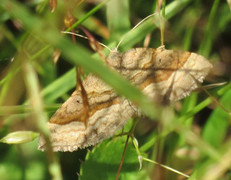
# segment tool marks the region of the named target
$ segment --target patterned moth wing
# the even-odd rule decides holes
[[[89,104],[89,118],[87,121],[87,126],[85,126],[83,118],[84,109],[80,90],[76,90],[71,96],[57,111],[51,118],[48,124],[51,134],[51,140],[54,151],[74,151],[80,148],[84,148],[98,143],[114,135],[118,130],[122,128],[129,119],[140,114],[139,109],[128,100],[123,97],[118,96],[111,87],[107,85],[95,75],[89,74],[83,82],[83,85],[86,91]],[[162,47],[156,49],[148,48],[135,48],[123,53],[116,51],[112,51],[107,59],[107,63],[110,67],[118,72],[141,90],[145,94],[154,101],[167,104],[181,99],[189,95],[192,91],[198,87],[198,82],[202,82],[213,66],[202,56],[195,53],[181,51],[167,50]],[[39,150],[45,150],[47,144],[42,136],[39,140]]]
[[[48,123],[48,127],[50,131],[50,136],[54,152],[55,151],[74,151],[80,148],[84,148],[98,143],[109,137],[113,136],[121,127],[123,127],[127,120],[134,116],[136,113],[136,107],[134,106],[126,99],[117,95],[112,88],[108,86],[101,80],[97,77],[91,74],[89,74],[83,82],[83,85],[86,91],[89,105],[89,118],[87,121],[87,126],[85,126],[84,119],[82,118],[84,114],[83,108],[82,98],[80,90],[74,91],[70,98],[63,104],[51,118]],[[39,150],[45,150],[46,147],[46,143],[43,137],[40,137],[39,142]]]
[[[150,48],[135,48],[128,51],[124,53],[120,53],[117,51],[111,53],[108,59],[108,64],[115,69],[122,75],[141,90],[149,97],[157,102],[164,103],[169,103],[174,102],[186,97],[194,90],[198,87],[198,83],[203,81],[211,69],[212,65],[207,59],[202,56],[198,54],[189,52],[172,50],[167,50],[163,47],[160,47],[156,49]]]

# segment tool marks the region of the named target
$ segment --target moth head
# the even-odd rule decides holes
[[[177,53],[171,50],[159,49],[157,49],[153,56],[154,64],[156,68],[165,68],[171,65],[174,60],[175,60],[176,62],[179,57]]]
[[[121,53],[116,49],[115,49],[111,51],[106,61],[109,66],[113,68],[120,67],[122,62],[122,53]]]

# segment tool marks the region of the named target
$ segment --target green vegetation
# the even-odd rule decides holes
[[[48,0],[20,2],[11,0],[0,0],[0,143],[0,179],[7,180],[25,179],[30,180],[57,179],[80,179],[84,180],[95,179],[115,179],[119,168],[126,141],[126,136],[116,136],[107,140],[95,147],[91,147],[71,153],[65,153],[41,152],[37,150],[38,133],[49,135],[46,124],[50,117],[70,95],[76,85],[75,65],[83,67],[85,73],[92,72],[96,74],[115,89],[118,93],[137,103],[146,116],[140,119],[134,131],[134,137],[129,139],[119,180],[142,179],[173,180],[178,179],[227,180],[231,178],[231,139],[230,135],[231,87],[230,79],[231,45],[231,20],[230,1],[210,0],[180,0],[164,1],[160,14],[143,22],[135,30],[130,31],[135,25],[147,16],[153,13],[158,5],[155,0],[140,1],[136,0],[111,0],[94,3],[95,1],[84,1],[76,5],[78,1],[58,1],[57,8],[51,13]],[[91,49],[87,40],[76,37],[76,44],[71,40],[70,35],[64,35],[59,32],[64,29],[64,21],[66,12],[71,12],[77,19],[72,27],[81,33],[80,26],[84,27],[100,41],[113,49],[123,37],[125,37],[118,49],[123,52],[134,47],[143,47],[150,34],[150,40],[149,47],[156,48],[160,46],[163,39],[167,49],[175,49],[199,53],[209,59],[214,65],[214,69],[205,84],[217,83],[226,81],[226,84],[208,89],[202,88],[185,99],[169,106],[159,107],[149,100],[136,88],[118,74],[113,72],[106,67],[99,55]],[[57,64],[53,63],[53,53],[58,50],[62,53]],[[123,131],[128,132],[136,120],[130,120]],[[110,51],[106,50],[102,52],[107,56]]]

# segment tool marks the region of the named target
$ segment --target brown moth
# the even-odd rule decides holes
[[[132,102],[123,97],[118,96],[116,92],[99,78],[93,74],[89,74],[82,83],[86,91],[89,104],[89,117],[86,127],[82,118],[84,109],[82,101],[81,90],[75,90],[71,96],[57,111],[51,118],[48,123],[48,127],[51,133],[51,137],[52,146],[54,151],[74,151],[80,148],[84,148],[98,143],[114,135],[118,130],[122,128],[129,119],[140,115],[139,108],[135,106]],[[112,51],[106,61],[110,68],[114,69],[127,79],[151,99],[163,103],[171,103],[181,99],[189,95],[192,91],[198,87],[198,82],[202,82],[212,67],[209,61],[202,56],[195,53],[171,50],[167,50],[163,47],[155,49],[149,48],[135,48],[123,53],[116,51]],[[40,137],[38,149],[45,150],[46,144],[44,138]]]

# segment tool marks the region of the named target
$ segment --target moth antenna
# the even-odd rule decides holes
[[[228,83],[229,82],[219,82],[221,83],[216,83],[202,86],[205,87],[203,88],[209,89],[217,87],[222,86]]]
[[[61,33],[66,34],[74,35],[78,37],[82,37],[81,38],[89,40],[88,37],[87,37],[83,35],[72,32],[65,31],[61,31]],[[112,51],[109,47],[104,44],[100,42],[98,42],[99,44],[107,49],[111,52]]]
[[[117,51],[119,47],[122,42],[128,35],[130,33],[136,29],[139,25],[151,17],[155,15],[156,15],[156,13],[152,13],[154,14],[149,15],[142,20],[138,23],[129,31],[125,34],[119,42],[117,46],[116,45],[116,49]]]

